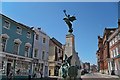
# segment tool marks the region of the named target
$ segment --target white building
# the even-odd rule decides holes
[[[33,73],[39,73],[37,74],[40,75],[40,71],[44,72],[43,73],[43,77],[47,77],[49,75],[48,70],[48,61],[49,47],[49,40],[50,40],[49,36],[40,29],[41,28],[36,29],[34,28],[35,33],[34,36],[34,40],[33,55],[33,60],[34,58],[33,63]],[[39,77],[41,76],[39,76],[37,76]]]

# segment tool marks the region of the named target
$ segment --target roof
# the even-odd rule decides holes
[[[114,31],[118,28],[105,28],[104,30],[103,39],[105,35],[109,35],[108,36],[111,34],[109,33],[113,33],[111,31],[115,32]],[[108,34],[107,33],[108,31]]]
[[[30,27],[18,22],[17,22],[14,20],[2,14],[1,13],[0,15],[2,15],[2,17],[4,17],[12,21],[17,24],[22,26],[32,31],[34,30],[32,30],[33,28],[34,27]]]
[[[53,42],[57,45],[62,48],[62,44],[57,40],[53,37],[51,40],[53,41],[51,42]]]

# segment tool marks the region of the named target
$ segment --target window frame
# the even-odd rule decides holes
[[[4,51],[2,46],[2,49],[3,53],[5,50],[6,52],[6,49],[7,45],[6,47],[8,38],[2,37],[2,45],[3,43],[3,38],[6,39],[5,45],[4,46]]]
[[[31,38],[31,34],[30,31],[27,31],[27,38]],[[29,32],[29,36],[28,34]]]
[[[38,50],[39,49],[34,49],[34,57],[37,58],[38,56]],[[35,51],[37,50],[37,53],[35,57]]]
[[[22,28],[19,26],[17,26],[16,33],[21,35],[22,33]],[[18,30],[18,28],[19,28],[19,29]]]
[[[13,50],[14,48],[13,53],[14,54],[18,55],[19,53],[20,43],[14,42]],[[15,48],[15,43],[19,45],[18,46],[17,53],[14,52],[16,52],[14,46]]]
[[[30,55],[30,47],[29,46],[25,46],[25,51],[24,49],[25,53],[24,56],[27,57],[31,56]],[[26,47],[28,47],[28,52],[26,51]],[[26,53],[27,53],[27,54],[26,55]]]
[[[43,51],[42,50],[42,60],[45,60],[45,51]],[[43,52],[44,52],[44,56],[43,53]]]
[[[36,34],[35,39],[38,40],[39,40],[39,36],[40,35]]]
[[[6,20],[5,19],[3,27],[7,29],[10,29],[10,21]],[[5,22],[9,23],[9,26],[7,27],[5,26]]]
[[[42,43],[46,43],[46,38],[44,36],[42,41],[44,42]]]

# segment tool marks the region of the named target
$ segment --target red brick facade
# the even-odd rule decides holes
[[[113,28],[105,28],[103,36],[103,37],[102,39],[99,35],[98,38],[98,48],[97,55],[98,61],[99,71],[102,73],[108,73],[108,58],[110,57],[109,50],[109,42],[107,40],[110,35],[117,29]]]

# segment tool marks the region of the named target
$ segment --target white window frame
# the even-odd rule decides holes
[[[31,38],[31,35],[30,31],[27,31],[27,38]],[[30,34],[28,34],[29,32]]]
[[[38,40],[39,40],[39,36],[40,35],[36,34],[35,39]]]
[[[24,53],[25,57],[29,57],[30,53],[30,47],[29,46],[25,46],[25,55]],[[28,47],[28,53],[26,55],[26,47]]]
[[[21,35],[22,33],[22,28],[19,26],[17,26],[16,34],[17,33]],[[19,29],[18,30],[18,28],[19,28]]]
[[[3,47],[2,49],[3,53],[5,50],[6,52],[6,47],[8,38],[2,37],[2,39],[5,38],[6,40],[4,50],[3,52]],[[2,41],[1,45],[3,43]]]
[[[118,47],[116,47],[116,54],[119,55],[118,51]]]
[[[15,43],[19,44],[18,45],[18,49],[17,54],[14,53],[15,51],[14,52],[15,48],[13,51],[14,54],[17,55],[19,54],[20,43],[14,42],[14,46],[13,49],[15,47]]]
[[[38,49],[34,49],[34,56],[32,57],[36,58],[39,57],[38,56]],[[37,54],[36,57],[35,56],[35,50],[37,50]]]
[[[43,40],[42,40],[44,44],[46,43],[46,39],[47,38],[43,37]]]
[[[7,29],[11,29],[10,28],[10,23],[7,19],[6,21],[5,19],[3,27]],[[8,22],[9,24],[8,28],[5,26],[5,22]]]
[[[111,50],[110,52],[111,56],[111,58],[113,58],[113,54]]]

